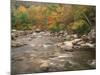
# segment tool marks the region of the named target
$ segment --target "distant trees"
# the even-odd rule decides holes
[[[95,24],[95,7],[93,6],[76,5],[70,5],[58,4],[48,3],[46,4],[40,4],[34,5],[36,4],[31,5],[28,7],[27,7],[24,5],[19,5],[16,9],[15,7],[13,11],[12,9],[12,28],[21,29],[25,29],[23,30],[30,29],[34,29],[39,28],[43,30],[44,29],[54,31],[66,30],[67,29],[68,31],[73,33],[74,32],[80,34],[84,34],[85,32],[89,32],[90,28]]]
[[[72,33],[76,33],[75,32],[79,34],[81,34],[88,33],[91,29],[91,27],[95,25],[95,20],[94,17],[95,19],[95,7],[91,6],[84,6],[82,5],[78,6],[74,6],[73,4],[73,14],[74,18],[73,22],[72,22],[66,27],[70,30],[68,31],[72,31]],[[94,19],[94,21],[92,20],[93,19]],[[90,17],[90,15],[91,15],[91,16]]]
[[[18,6],[20,7],[16,9],[12,15],[12,27],[18,29],[30,29],[28,25],[29,25],[29,16],[28,18],[29,15],[27,11],[27,10],[28,9],[23,6]]]

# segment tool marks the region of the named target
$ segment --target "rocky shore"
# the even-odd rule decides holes
[[[96,67],[96,60],[95,54],[96,50],[95,35],[95,30],[91,30],[87,35],[83,35],[80,37],[76,34],[68,34],[67,31],[61,31],[57,33],[52,33],[48,31],[43,31],[39,30],[33,31],[26,31],[12,30],[11,37],[12,41],[11,42],[11,65],[12,75],[18,74],[29,73],[49,72],[63,71],[67,71],[82,70],[95,69]]]

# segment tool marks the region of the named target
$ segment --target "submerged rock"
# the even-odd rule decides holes
[[[89,60],[88,63],[88,65],[92,66],[90,67],[92,68],[96,68],[96,60]]]
[[[14,42],[13,40],[11,46],[14,47],[18,47],[26,45],[27,44],[20,42],[15,42],[17,41]]]
[[[81,44],[81,47],[86,47],[91,48],[95,48],[95,44],[87,43],[83,44]]]
[[[51,46],[50,44],[43,44],[42,46],[45,48],[47,48]]]
[[[40,68],[43,72],[44,71],[48,70],[49,66],[49,63],[47,61],[43,62],[40,66]]]

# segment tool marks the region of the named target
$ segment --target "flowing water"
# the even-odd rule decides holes
[[[95,49],[85,49],[70,51],[64,51],[60,48],[55,45],[55,44],[59,42],[59,41],[58,37],[54,37],[49,35],[46,35],[47,33],[48,32],[44,33],[46,32],[42,32],[40,33],[30,34],[23,36],[18,37],[17,40],[17,41],[25,43],[25,45],[17,47],[12,47],[11,54],[11,70],[12,75],[18,74],[31,73],[47,72],[58,71],[65,71],[78,70],[82,70],[95,69],[95,67],[91,66],[93,60],[95,60]],[[44,62],[48,62],[49,63],[49,67],[48,69],[44,69],[39,66]],[[54,65],[52,68],[52,65],[50,67],[50,64],[52,64]]]

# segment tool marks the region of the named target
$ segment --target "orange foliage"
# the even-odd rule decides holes
[[[54,20],[50,15],[48,18],[48,24],[52,24],[54,21]]]
[[[55,21],[53,17],[52,16],[48,16],[48,28],[52,28],[55,23]]]

